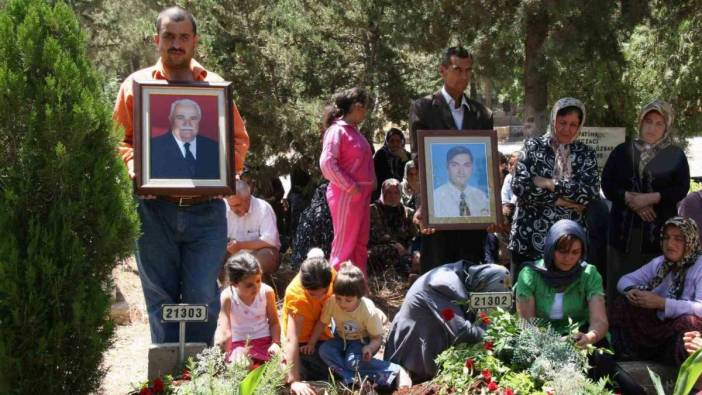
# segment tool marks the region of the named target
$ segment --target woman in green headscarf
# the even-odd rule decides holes
[[[684,151],[673,143],[673,126],[674,114],[671,104],[656,100],[643,107],[639,116],[639,135],[634,141],[622,143],[612,151],[603,170],[602,179],[602,188],[606,197],[613,203],[610,213],[610,231],[607,269],[607,298],[611,303],[616,294],[616,285],[621,276],[637,269],[656,256],[661,255],[660,242],[660,227],[667,219],[676,215],[678,202],[685,197],[689,188],[689,167]]]

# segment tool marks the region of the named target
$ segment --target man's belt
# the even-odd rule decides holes
[[[177,196],[159,196],[158,199],[174,204],[180,207],[186,207],[196,205],[202,203],[208,202],[213,199],[211,196],[185,196],[181,197]]]

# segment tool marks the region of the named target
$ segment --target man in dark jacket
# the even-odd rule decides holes
[[[468,98],[464,93],[470,82],[472,74],[473,55],[463,47],[451,47],[444,51],[439,68],[439,72],[444,82],[443,88],[433,94],[414,101],[411,107],[409,116],[411,145],[413,154],[417,153],[417,130],[466,130],[493,129],[493,120],[491,111],[478,102]],[[479,263],[483,257],[483,247],[486,235],[485,230],[463,230],[434,232],[426,229],[422,237],[421,254],[421,269],[424,273],[441,264],[464,259]],[[415,218],[419,219],[425,211],[420,207]],[[423,165],[423,158],[418,158],[419,164]]]

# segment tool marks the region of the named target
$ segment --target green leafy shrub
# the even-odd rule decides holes
[[[436,361],[440,371],[434,381],[447,391],[456,391],[467,394],[487,392],[501,394],[609,394],[605,379],[595,383],[586,377],[588,352],[604,352],[593,348],[583,350],[576,348],[571,340],[563,338],[546,324],[538,321],[526,322],[501,309],[497,309],[488,314],[480,313],[479,319],[487,327],[483,342],[475,344],[464,344],[449,348],[437,357]]]
[[[0,244],[0,394],[84,394],[97,392],[103,372],[100,367],[103,352],[109,347],[113,330],[108,314],[110,303],[110,274],[117,260],[130,255],[138,229],[131,194],[131,184],[115,150],[117,143],[111,120],[111,102],[102,92],[102,84],[85,53],[85,40],[72,9],[60,1],[26,0],[2,1],[0,12],[0,123],[0,229],[4,230]]]
[[[287,370],[281,362],[282,358],[281,354],[272,357],[270,361],[252,371],[249,370],[250,360],[246,360],[233,363],[225,363],[225,356],[217,346],[203,350],[197,357],[196,361],[189,361],[188,368],[192,379],[183,383],[175,392],[179,395],[239,395],[264,394],[275,395],[284,385],[287,374]]]

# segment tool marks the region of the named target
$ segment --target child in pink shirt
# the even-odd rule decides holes
[[[364,136],[358,131],[358,125],[366,118],[368,98],[367,92],[360,88],[354,88],[335,94],[334,105],[329,107],[325,114],[323,125],[325,129],[320,165],[324,177],[330,181],[326,195],[333,223],[334,235],[330,257],[330,262],[337,270],[341,262],[349,260],[366,274],[367,246],[370,229],[370,197],[375,187],[375,174],[371,146]]]

